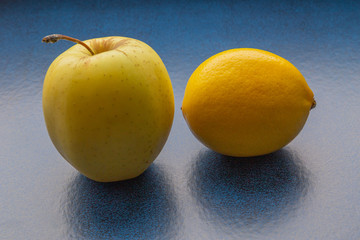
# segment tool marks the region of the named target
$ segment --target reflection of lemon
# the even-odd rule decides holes
[[[193,134],[206,146],[219,153],[232,156],[253,156],[266,154],[278,150],[294,139],[304,126],[310,111],[315,105],[314,95],[300,72],[289,62],[281,57],[266,51],[246,48],[225,51],[215,55],[205,61],[194,71],[187,84],[183,101],[182,109],[184,117]]]

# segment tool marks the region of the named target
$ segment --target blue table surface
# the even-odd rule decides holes
[[[0,195],[0,239],[238,239],[299,239],[360,240],[360,82],[360,1],[354,1],[156,1],[19,1],[1,0],[0,5]],[[43,79],[51,62],[73,44],[63,41],[53,45],[41,44],[42,37],[52,33],[60,33],[83,39],[115,35],[135,38],[146,42],[159,54],[166,66],[172,81],[175,97],[175,113],[173,126],[168,141],[159,156],[144,174],[133,180],[108,184],[94,182],[81,175],[64,160],[56,150],[48,136],[43,117],[41,100]],[[221,51],[242,47],[260,48],[275,53],[289,60],[301,71],[315,95],[318,105],[311,113],[302,132],[284,149],[269,155],[248,159],[231,158],[212,152],[194,138],[183,119],[180,108],[187,80],[198,65],[207,58]]]

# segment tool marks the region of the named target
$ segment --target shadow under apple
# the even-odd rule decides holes
[[[285,221],[291,216],[304,200],[311,184],[310,174],[297,154],[288,149],[283,149],[265,156],[246,158],[238,158],[225,156],[214,152],[210,150],[200,151],[196,159],[192,162],[188,184],[192,195],[195,199],[199,208],[201,217],[207,222],[228,231],[240,230],[243,231],[257,232],[262,231],[265,227],[269,227],[273,226],[281,221]]]
[[[96,182],[89,179],[78,173],[67,187],[67,194],[62,204],[67,225],[69,237],[76,239],[156,239],[160,236],[169,239],[176,234],[179,223],[179,216],[175,196],[169,179],[161,168],[153,163],[144,173],[137,178],[121,182],[103,183]]]

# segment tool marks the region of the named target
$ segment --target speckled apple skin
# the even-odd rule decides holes
[[[70,164],[87,177],[96,181],[105,182],[119,181],[136,177],[145,171],[158,155],[162,149],[168,137],[172,125],[174,113],[174,97],[171,82],[166,68],[158,54],[148,45],[138,40],[122,37],[107,37],[83,41],[94,50],[95,55],[91,55],[84,47],[78,44],[69,49],[56,58],[47,71],[43,87],[43,110],[48,133],[53,143],[59,152]]]

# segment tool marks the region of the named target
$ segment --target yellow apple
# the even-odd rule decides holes
[[[43,86],[43,109],[45,121],[50,138],[58,151],[71,165],[84,175],[96,181],[107,182],[130,179],[136,177],[145,171],[158,155],[162,149],[168,137],[172,125],[174,113],[174,97],[171,82],[166,68],[158,54],[149,46],[143,42],[135,39],[123,37],[106,37],[87,40],[75,45],[57,57],[50,66],[46,74]],[[54,42],[61,38],[66,40],[63,35],[52,35],[42,40],[46,42]]]

